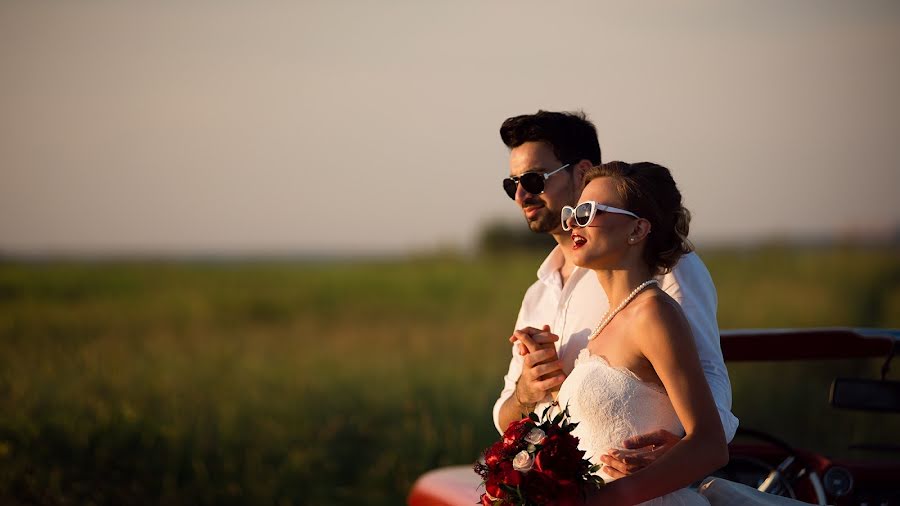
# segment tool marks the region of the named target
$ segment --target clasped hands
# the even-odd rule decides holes
[[[531,327],[516,330],[508,340],[512,343],[518,342],[518,353],[524,357],[523,369],[515,390],[516,401],[525,406],[533,406],[545,400],[549,395],[555,398],[560,386],[566,378],[554,343],[559,340],[558,336],[552,333],[548,325],[544,325],[542,329]],[[602,471],[613,478],[619,478],[636,472],[651,464],[682,438],[672,433],[661,429],[650,433],[639,435],[627,439],[622,443],[623,449],[610,449],[599,458],[603,464]]]
[[[550,332],[550,327],[545,324],[541,330],[532,327],[516,330],[509,339],[511,343],[518,342],[518,353],[523,356],[523,368],[516,386],[515,396],[518,403],[524,407],[529,406],[534,407],[537,403],[545,401],[548,395],[554,396],[566,377],[554,343],[559,340],[558,336]]]

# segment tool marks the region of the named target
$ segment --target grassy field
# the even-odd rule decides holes
[[[497,436],[489,415],[510,355],[507,341],[523,292],[533,280],[540,257],[526,255],[507,258],[426,257],[401,261],[342,263],[0,263],[0,504],[401,504],[414,478],[436,466],[471,462]],[[796,250],[771,248],[703,253],[719,291],[721,327],[900,326],[900,250]],[[731,368],[737,413],[744,423],[776,431],[794,443],[838,448],[840,444],[808,424],[827,410],[824,395],[809,377],[827,382],[833,373],[831,365],[815,364],[804,370],[760,365]],[[839,423],[857,437],[879,436],[877,422],[844,417]],[[850,372],[862,373],[857,366],[841,365]],[[781,387],[796,383],[801,393]]]

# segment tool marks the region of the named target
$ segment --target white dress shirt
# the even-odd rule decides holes
[[[558,245],[544,261],[537,272],[538,280],[526,291],[515,327],[519,329],[529,326],[539,328],[546,324],[560,339],[555,343],[564,372],[568,375],[573,369],[575,359],[581,350],[587,346],[589,336],[609,308],[609,303],[596,275],[589,269],[575,267],[564,287],[559,269],[565,263],[562,251]],[[732,395],[729,377],[723,359],[716,316],[717,294],[708,271],[696,253],[690,253],[682,257],[672,272],[659,277],[660,287],[681,305],[693,332],[702,368],[709,384],[722,422],[727,442],[733,438],[739,421],[731,412]],[[504,378],[504,387],[493,409],[494,425],[502,435],[499,419],[500,408],[505,401],[514,394],[517,381],[522,371],[524,358],[520,355],[514,342],[509,369]],[[546,404],[542,402],[534,411],[541,413]]]

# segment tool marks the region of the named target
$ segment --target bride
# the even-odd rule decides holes
[[[610,310],[590,335],[590,340],[558,392],[556,400],[561,408],[568,407],[573,422],[580,423],[574,432],[587,456],[595,461],[629,437],[662,429],[685,437],[646,469],[614,481],[610,476],[600,473],[608,484],[587,499],[589,504],[605,505],[614,504],[706,505],[708,500],[687,487],[727,463],[728,452],[721,422],[710,390],[700,365],[690,327],[678,303],[662,290],[653,277],[674,267],[680,256],[692,250],[687,238],[690,215],[682,205],[681,195],[668,170],[658,164],[613,162],[588,169],[584,176],[585,185],[579,205],[562,209],[563,230],[571,231],[574,264],[594,270],[609,299]]]

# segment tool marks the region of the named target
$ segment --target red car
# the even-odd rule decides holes
[[[728,363],[749,362],[766,362],[877,359],[881,362],[880,379],[834,377],[828,392],[821,392],[823,401],[829,401],[835,410],[851,410],[875,413],[889,440],[885,441],[857,442],[851,446],[854,451],[868,454],[865,458],[833,458],[815,450],[795,447],[778,435],[742,426],[730,446],[731,458],[729,463],[713,475],[770,493],[790,497],[811,504],[858,505],[900,505],[900,382],[887,379],[891,359],[900,346],[900,330],[851,329],[830,328],[801,330],[793,329],[725,331],[721,336],[723,355]],[[480,480],[469,465],[437,469],[422,475],[413,486],[408,496],[408,506],[449,506],[478,504],[481,495]]]

